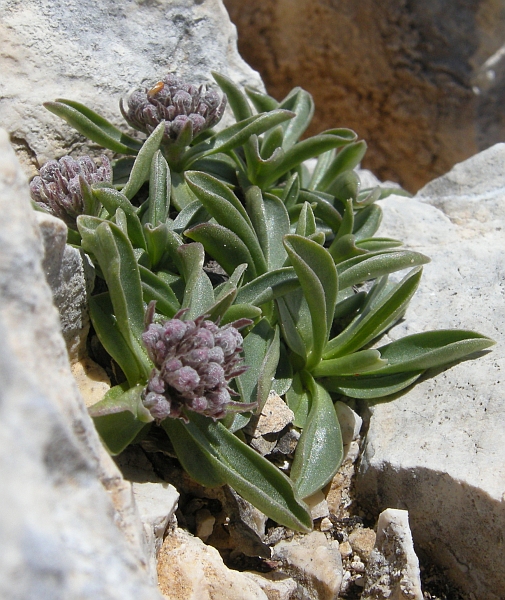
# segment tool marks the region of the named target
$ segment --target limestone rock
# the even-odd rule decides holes
[[[35,168],[47,161],[69,153],[77,155],[97,153],[96,146],[88,142],[60,119],[46,110],[41,103],[61,98],[72,99],[85,104],[126,131],[130,131],[120,114],[118,102],[130,89],[145,83],[152,83],[173,69],[196,83],[212,81],[209,71],[218,70],[241,84],[253,84],[262,87],[261,79],[240,57],[236,48],[236,33],[221,0],[161,0],[154,2],[121,2],[107,0],[98,4],[89,0],[76,0],[49,2],[42,0],[12,0],[2,9],[0,63],[2,75],[2,113],[0,125],[7,129],[28,175],[35,175]]]
[[[272,571],[274,572],[262,574],[253,572],[244,572],[244,575],[250,578],[258,584],[265,593],[269,600],[292,600],[298,596],[296,596],[298,587],[296,582],[285,574],[277,571]]]
[[[111,388],[110,380],[103,368],[88,357],[86,357],[71,365],[71,370],[80,393],[82,396],[86,406],[89,407],[102,400],[104,395]]]
[[[408,520],[408,512],[403,510],[387,509],[380,514],[377,527],[377,538],[375,547],[372,551],[366,569],[364,590],[360,599],[364,600],[423,600],[420,578],[419,562],[414,550],[413,542]]]
[[[3,551],[0,566],[0,597],[21,600],[28,598],[137,599],[153,600],[160,597],[149,576],[147,547],[142,526],[134,503],[130,484],[124,481],[100,442],[70,373],[66,347],[60,332],[57,312],[42,267],[43,250],[40,233],[30,203],[27,183],[8,141],[7,134],[3,129],[0,133],[0,248],[0,326],[2,343],[0,353],[0,465],[2,483],[0,487],[0,545]]]
[[[232,20],[238,27],[240,53],[251,65],[260,71],[270,94],[281,100],[293,86],[301,86],[313,94],[316,105],[312,134],[329,128],[346,126],[354,129],[370,144],[364,165],[376,172],[382,180],[391,178],[414,192],[431,179],[446,172],[456,163],[505,138],[505,123],[502,102],[505,85],[505,14],[502,3],[491,0],[441,2],[436,0],[417,2],[390,0],[384,2],[343,0],[337,3],[323,0],[224,0]]]
[[[267,596],[256,582],[242,573],[228,569],[224,564],[218,552],[215,548],[206,545],[199,539],[192,536],[183,530],[177,528],[166,537],[159,556],[158,571],[159,587],[167,600],[238,600],[267,600]]]
[[[316,531],[305,536],[289,541],[280,541],[274,548],[274,559],[282,561],[283,565],[282,570],[294,578],[303,589],[306,597],[311,600],[335,600],[338,596],[342,579],[342,563],[337,541],[334,545],[329,543],[324,533]]]
[[[505,452],[501,443],[505,433],[505,400],[503,393],[502,373],[505,368],[504,302],[505,208],[505,144],[499,144],[457,166],[447,175],[428,185],[414,200],[393,196],[381,201],[385,218],[378,234],[405,240],[407,246],[431,257],[432,262],[425,266],[420,286],[407,311],[405,320],[388,333],[393,340],[420,331],[447,328],[473,329],[496,340],[497,344],[481,357],[465,360],[442,372],[431,372],[410,390],[392,402],[380,402],[370,406],[371,419],[357,484],[360,500],[379,512],[387,508],[407,509],[415,545],[435,564],[447,570],[447,576],[468,594],[472,593],[480,600],[497,600],[505,596],[505,573],[503,569],[500,532],[505,530]]]
[[[88,304],[88,299],[93,289],[95,276],[95,269],[89,257],[81,250],[66,244],[67,228],[62,220],[47,214],[36,211],[34,215],[41,231],[44,248],[43,268],[49,285],[53,294],[53,301],[59,312],[61,329],[66,343],[70,362],[77,362],[86,355],[86,342],[89,331],[90,323]]]

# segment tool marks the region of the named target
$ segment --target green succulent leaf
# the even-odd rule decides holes
[[[358,374],[350,376],[334,377],[328,377],[321,380],[321,383],[328,392],[336,392],[352,398],[367,400],[382,398],[395,394],[405,389],[411,385],[422,375],[423,371],[418,371],[379,376],[380,375]]]
[[[306,425],[311,403],[309,394],[302,382],[299,371],[293,375],[292,383],[289,389],[286,393],[286,402],[288,406],[294,413],[294,419],[293,424],[297,427],[303,429]]]
[[[356,352],[339,358],[327,360],[322,360],[312,371],[313,377],[326,377],[352,375],[362,373],[369,371],[374,371],[388,364],[387,360],[381,359],[381,355],[379,351],[370,349]]]
[[[172,186],[171,193],[171,202],[178,211],[182,211],[184,208],[198,200],[194,193],[190,189],[183,175],[172,170],[171,175]]]
[[[279,108],[290,110],[295,113],[295,117],[284,124],[284,137],[282,145],[283,149],[287,150],[295,144],[308,127],[312,119],[314,112],[314,104],[311,94],[299,87],[295,87],[280,104]]]
[[[141,279],[141,283],[144,301],[148,305],[152,300],[156,300],[156,310],[168,318],[172,318],[180,308],[180,305],[175,294],[169,284],[150,270],[140,265],[138,266]]]
[[[143,385],[139,385],[129,388],[124,385],[119,385],[110,389],[101,401],[91,406],[88,410],[93,420],[98,433],[103,443],[111,455],[117,455],[125,449],[153,419],[148,410],[143,406],[142,397]]]
[[[146,241],[147,251],[149,258],[151,268],[155,269],[158,267],[164,256],[172,233],[166,223],[159,223],[155,228],[148,222],[144,227],[144,236]]]
[[[311,518],[306,506],[295,498],[292,485],[289,479],[271,463],[241,441],[221,424],[195,414],[189,415],[190,422],[186,426],[177,420],[165,419],[162,424],[172,441],[180,439],[181,428],[185,428],[200,450],[199,462],[188,456],[189,452],[185,450],[186,446],[179,444],[176,450],[183,465],[190,475],[200,481],[199,476],[203,474],[203,483],[208,484],[209,472],[214,474],[214,481],[220,480],[227,483],[238,493],[270,518],[283,525],[298,531],[308,532],[311,527]]]
[[[154,154],[151,163],[150,172],[148,208],[145,217],[144,224],[148,223],[155,227],[160,223],[165,224],[169,215],[170,206],[171,182],[170,170],[167,163],[160,150],[157,150]]]
[[[178,233],[181,234],[187,229],[195,225],[208,221],[211,217],[200,201],[196,199],[181,210],[175,219],[172,224],[172,229]]]
[[[293,267],[284,267],[269,272],[254,279],[239,289],[236,301],[242,303],[248,303],[256,306],[260,306],[265,303],[280,297],[285,294],[298,288],[299,286],[298,278]]]
[[[223,317],[221,321],[221,325],[227,324],[243,318],[247,318],[254,321],[258,319],[262,316],[262,310],[258,307],[247,304],[241,304],[235,303],[227,310]]]
[[[356,240],[354,235],[348,234],[334,239],[328,250],[336,265],[337,265],[349,259],[359,256],[367,254],[367,250],[357,245]],[[389,246],[380,244],[378,250],[389,249]]]
[[[253,279],[256,275],[256,269],[255,264],[247,246],[237,235],[225,227],[211,223],[203,223],[185,231],[185,236],[197,242],[202,243],[209,255],[215,259],[229,275],[241,264],[245,263],[249,266],[245,274],[245,279]]]
[[[112,188],[107,188],[103,187],[93,189],[93,194],[111,215],[115,214],[118,208],[122,210],[126,216],[128,236],[133,246],[147,250],[147,246],[142,225],[137,213],[137,209],[133,206],[128,198],[121,192]]]
[[[316,223],[314,215],[311,206],[308,202],[304,202],[298,218],[297,225],[295,232],[298,236],[307,237],[313,235],[316,231]]]
[[[298,442],[291,470],[291,478],[294,482],[295,492],[298,498],[306,498],[322,488],[331,480],[337,471],[343,459],[343,447],[340,427],[332,400],[328,392],[319,384],[310,379],[308,383],[311,397],[311,407],[301,436]]]
[[[338,210],[333,205],[331,201],[333,198],[326,194],[319,192],[310,192],[306,190],[300,190],[298,198],[299,202],[309,202],[313,207],[314,215],[322,220],[330,227],[333,232],[337,232],[341,225],[342,217]]]
[[[251,101],[258,112],[268,112],[275,109],[279,107],[279,102],[272,97],[253,88],[245,86],[245,91],[247,95]]]
[[[323,355],[323,359],[335,359],[354,352],[367,344],[377,337],[396,322],[404,313],[419,284],[422,274],[422,268],[416,268],[411,271],[396,285],[375,303],[371,302],[371,297],[363,308],[359,316],[346,327],[343,332],[328,342]]]
[[[142,148],[142,142],[127,135],[122,132],[105,119],[90,109],[80,103],[69,100],[62,99],[58,99],[54,102],[48,102],[44,103],[44,107],[51,112],[64,120],[73,127],[80,133],[92,141],[117,153],[124,154],[136,154]]]
[[[436,330],[410,335],[378,348],[382,358],[388,361],[388,365],[373,371],[379,376],[421,370],[442,366],[459,360],[473,353],[485,350],[496,343],[490,338],[472,331],[458,330]]]
[[[248,365],[249,369],[235,380],[243,402],[249,403],[257,402],[256,414],[260,413],[269,395],[279,359],[279,346],[280,340],[278,327],[273,328],[266,319],[261,319],[246,336],[243,344],[244,364]]]
[[[207,275],[203,270],[205,256],[204,247],[199,243],[192,243],[180,246],[177,251],[180,257],[182,272],[186,284],[182,307],[189,309],[185,316],[186,319],[192,319],[205,314],[214,304],[214,293],[212,285]]]
[[[344,201],[350,198],[354,200],[358,199],[358,194],[360,183],[359,177],[355,171],[346,171],[337,176],[337,177],[333,182],[331,188],[331,193],[337,200]]]
[[[339,284],[341,289],[397,271],[408,268],[417,266],[428,263],[430,259],[419,253],[407,250],[393,250],[389,251],[382,251],[370,253],[354,257],[337,264],[337,270],[339,278]]]
[[[142,334],[144,330],[144,312],[141,282],[139,271],[131,243],[124,233],[115,224],[108,222],[102,222],[93,230],[86,227],[90,219],[84,220],[78,217],[77,224],[82,237],[82,245],[84,250],[91,253],[95,256],[107,284],[115,317],[122,334],[142,369],[146,380],[152,368],[142,341]],[[139,382],[126,372],[125,374],[132,385]],[[122,360],[117,360],[120,365]],[[105,341],[101,340],[105,347]]]
[[[217,72],[212,71],[212,76],[218,84],[222,91],[226,94],[228,102],[233,112],[236,121],[241,121],[252,116],[253,114],[247,98],[239,86],[235,84],[232,80]]]
[[[362,210],[361,210],[355,215],[353,228],[353,232],[357,241],[369,239],[376,233],[382,220],[382,209],[377,204],[372,204]]]
[[[374,252],[392,249],[397,248],[403,245],[400,241],[390,238],[384,238],[376,237],[374,238],[366,238],[356,242],[356,247],[362,250],[369,252]]]
[[[311,369],[320,361],[332,323],[338,290],[337,273],[332,259],[327,250],[315,242],[297,235],[291,234],[284,237],[284,243],[291,262],[297,274],[307,303],[309,308],[312,322],[312,344],[307,359],[307,369]]]
[[[318,181],[318,190],[325,191],[332,193],[332,184],[340,174],[347,171],[351,171],[357,167],[365,155],[367,148],[367,143],[362,140],[361,141],[349,144],[341,149],[329,164],[325,173]]]
[[[163,120],[149,136],[146,140],[138,154],[133,165],[129,178],[126,184],[122,189],[122,193],[130,200],[134,197],[144,183],[149,177],[152,166],[153,158],[160,146],[165,129],[165,123]]]
[[[356,134],[352,130],[346,129],[335,129],[299,142],[286,151],[282,162],[274,168],[258,178],[257,184],[264,189],[270,186],[286,173],[291,170],[297,167],[306,160],[334,148],[343,146],[353,142],[356,138]]]

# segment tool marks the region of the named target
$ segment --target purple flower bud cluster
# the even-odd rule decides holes
[[[181,318],[186,310],[177,312],[174,318],[166,321],[162,324],[149,323],[142,337],[149,355],[155,365],[144,392],[143,403],[158,422],[167,417],[180,418],[187,422],[187,416],[183,413],[184,408],[215,419],[221,419],[230,411],[244,412],[252,409],[257,405],[231,401],[231,395],[237,395],[228,385],[231,379],[245,372],[248,367],[240,364],[243,339],[238,329],[253,323],[248,319],[243,319],[221,327],[202,316],[194,320],[183,321]],[[148,310],[148,321],[152,320],[155,307],[151,304]]]
[[[61,218],[69,226],[75,228],[77,216],[83,213],[84,209],[82,186],[102,182],[112,183],[112,169],[107,156],[101,155],[101,167],[97,167],[94,161],[88,156],[81,157],[76,160],[69,156],[65,156],[57,160],[50,160],[41,167],[39,174],[30,182],[30,188],[32,199],[43,208],[55,216]]]
[[[164,143],[169,143],[177,140],[184,127],[191,127],[191,136],[190,140],[204,130],[212,127],[220,121],[226,106],[226,96],[220,97],[215,91],[207,90],[205,86],[198,87],[186,83],[181,79],[173,74],[168,74],[165,78],[154,85],[151,89],[137,90],[132,93],[128,99],[126,109],[121,99],[120,104],[121,112],[128,123],[134,128],[149,134],[155,129],[160,122],[165,121]]]

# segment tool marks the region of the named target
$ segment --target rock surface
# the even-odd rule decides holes
[[[414,550],[412,535],[410,530],[407,511],[394,509],[387,509],[381,513],[378,519],[376,544],[369,557],[365,575],[365,584],[361,600],[380,600],[384,599],[405,600],[423,600],[420,578],[419,562]]]
[[[48,0],[2,0],[0,70],[2,74],[1,113],[0,125],[7,129],[28,174],[33,176],[37,167],[48,160],[67,154],[79,155],[96,152],[96,147],[43,107],[41,103],[61,98],[76,100],[86,105],[125,130],[129,130],[120,114],[118,102],[132,87],[139,87],[143,82],[152,83],[173,69],[196,83],[211,81],[210,70],[217,70],[239,82],[263,86],[259,77],[239,56],[236,46],[236,33],[221,0],[159,0],[155,2],[107,0],[98,4],[89,0],[73,0],[53,2]]]
[[[496,600],[505,597],[505,572],[503,568],[505,517],[505,451],[501,442],[505,433],[505,398],[503,394],[503,372],[505,368],[504,316],[505,312],[505,144],[499,144],[457,166],[448,174],[428,185],[413,199],[392,196],[382,201],[384,220],[378,234],[403,239],[407,246],[431,257],[432,262],[425,266],[421,284],[408,309],[405,320],[389,332],[391,339],[426,330],[446,328],[473,329],[496,340],[498,344],[481,357],[460,362],[446,371],[431,373],[409,391],[392,402],[378,403],[370,407],[371,418],[357,488],[361,500],[378,512],[390,507],[408,510],[415,544],[434,563],[448,570],[448,575],[471,599]]]
[[[505,11],[502,3],[494,0],[406,2],[402,0],[373,1],[283,0],[224,0],[232,20],[238,27],[240,53],[251,65],[260,71],[270,94],[281,100],[293,86],[299,85],[312,93],[317,106],[311,133],[334,127],[352,127],[370,144],[364,164],[375,171],[382,180],[394,179],[413,192],[431,179],[446,172],[456,163],[505,138],[505,117],[501,108],[505,84]]]
[[[29,598],[136,599],[154,600],[160,597],[149,575],[147,547],[142,526],[133,498],[130,484],[124,481],[102,446],[73,381],[55,307],[42,268],[43,251],[41,237],[30,203],[28,185],[8,141],[7,134],[3,129],[0,133],[0,248],[0,334],[2,341],[0,352],[0,467],[2,483],[0,487],[0,545],[3,551],[0,566],[0,597],[18,600]]]

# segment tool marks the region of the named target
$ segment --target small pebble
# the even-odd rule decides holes
[[[363,562],[359,561],[352,561],[350,565],[350,569],[356,572],[357,572],[361,573],[365,571],[365,566]]]
[[[325,517],[321,520],[320,525],[320,530],[324,532],[326,531],[330,531],[333,527],[333,525],[331,521],[328,517]]]
[[[351,546],[349,542],[348,541],[341,543],[339,546],[339,550],[342,557],[343,558],[347,558],[352,555],[353,551]]]

